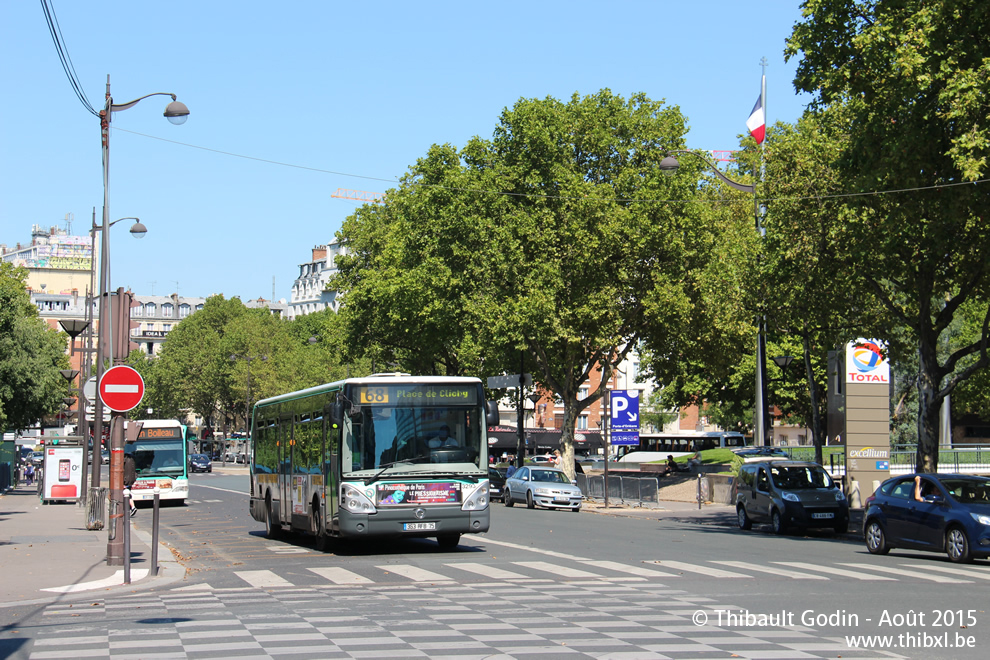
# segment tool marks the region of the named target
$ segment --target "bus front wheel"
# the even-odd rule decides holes
[[[270,496],[267,496],[265,504],[265,519],[266,537],[270,539],[276,539],[280,536],[281,526],[273,521],[272,504]]]
[[[461,534],[447,534],[445,535],[441,535],[437,537],[438,544],[441,549],[448,550],[454,549],[458,546]]]

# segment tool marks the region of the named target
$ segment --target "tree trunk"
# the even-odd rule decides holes
[[[916,473],[936,473],[938,469],[938,435],[940,410],[943,397],[939,393],[941,381],[934,342],[926,343],[923,338],[919,343],[919,367],[918,390],[919,403],[918,418],[918,442],[916,454]]]
[[[811,360],[810,343],[807,334],[803,338],[803,355],[806,374],[806,379],[808,383],[811,409],[811,425],[812,437],[815,453],[815,462],[822,466],[823,462],[822,442],[824,435],[824,421],[821,412],[820,402],[822,395],[822,389],[815,380]]]
[[[561,459],[560,465],[557,466],[565,472],[569,481],[575,480],[574,455],[574,430],[576,423],[578,408],[577,401],[572,397],[564,397],[564,415],[560,445]]]

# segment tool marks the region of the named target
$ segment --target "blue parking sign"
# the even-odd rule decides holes
[[[639,429],[639,390],[612,390],[611,395],[611,410],[610,421],[612,429]]]

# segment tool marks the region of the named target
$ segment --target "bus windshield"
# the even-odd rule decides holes
[[[183,448],[184,440],[141,440],[136,443],[130,443],[125,446],[125,454],[133,454],[135,464],[136,476],[140,478],[153,477],[175,477],[185,474]]]
[[[359,402],[344,419],[343,429],[342,466],[344,473],[368,471],[391,473],[420,472],[476,472],[480,470],[485,426],[479,388],[472,386],[411,385],[370,388],[357,387],[350,400]]]

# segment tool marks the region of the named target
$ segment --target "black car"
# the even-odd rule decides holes
[[[189,466],[190,472],[212,472],[212,463],[209,456],[205,454],[192,454],[189,458]]]
[[[490,486],[489,495],[491,501],[503,501],[506,476],[506,472],[507,468],[501,468],[489,466],[488,470]]]
[[[864,521],[864,537],[869,553],[885,554],[894,548],[940,552],[945,552],[953,562],[968,562],[974,557],[990,557],[990,478],[971,475],[953,474],[913,474],[888,479],[866,501],[866,513]]]

